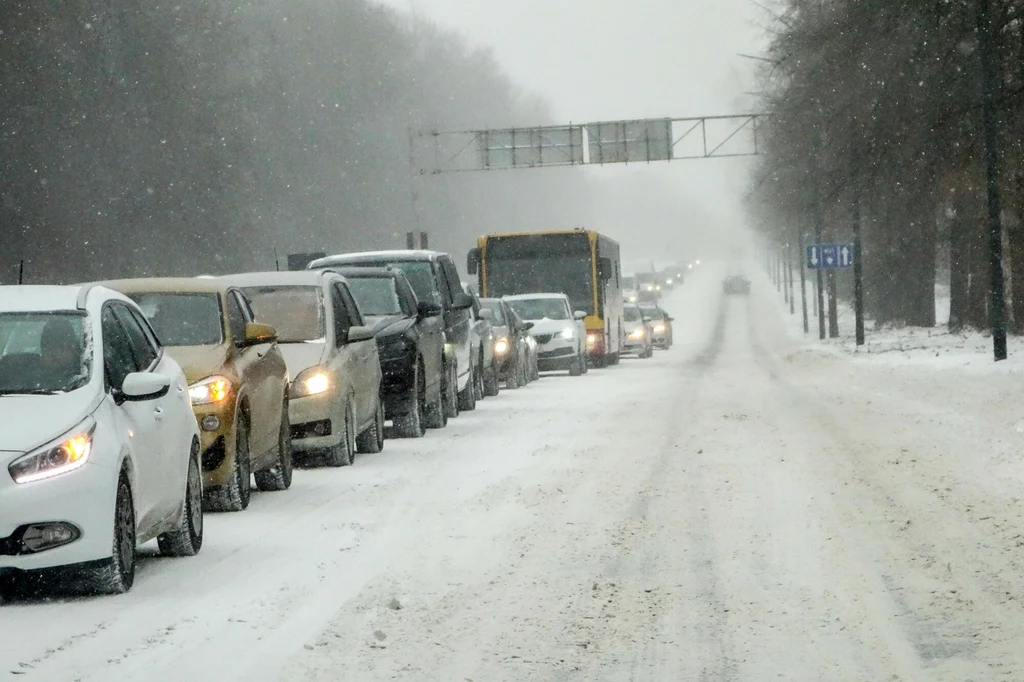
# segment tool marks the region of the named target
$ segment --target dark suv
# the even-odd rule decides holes
[[[445,253],[423,250],[394,250],[330,255],[310,262],[307,269],[336,269],[342,267],[361,267],[394,268],[403,272],[415,291],[418,300],[441,305],[445,344],[442,396],[446,415],[450,418],[457,417],[460,410],[474,410],[476,405],[472,359],[473,299],[462,290],[459,274],[450,255]]]
[[[444,367],[443,359],[444,343],[440,305],[427,301],[419,301],[406,277],[400,270],[362,267],[331,268],[344,276],[367,325],[373,330],[377,342],[382,373],[381,389],[387,418],[392,420],[397,435],[406,438],[423,437],[426,428],[443,428],[447,422],[444,412],[441,387]]]

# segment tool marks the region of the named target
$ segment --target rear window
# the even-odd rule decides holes
[[[162,345],[167,346],[194,346],[217,345],[223,342],[223,320],[219,296],[214,293],[184,293],[163,292],[159,293],[128,293],[129,298],[136,302],[151,325]]]
[[[278,343],[299,343],[309,341],[319,341],[325,339],[325,329],[322,294],[320,287],[306,286],[271,285],[273,286],[248,287],[242,289],[250,302],[256,321],[273,326],[278,333]]]

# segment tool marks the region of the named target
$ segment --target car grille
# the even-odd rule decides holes
[[[535,336],[536,341],[541,345],[546,344],[551,341],[554,335],[552,334],[544,334]]]

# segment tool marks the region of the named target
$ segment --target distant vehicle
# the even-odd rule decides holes
[[[480,301],[484,309],[489,310],[495,337],[494,346],[494,355],[496,359],[499,380],[505,382],[507,388],[516,389],[532,381],[531,352],[527,339],[530,338],[529,329],[533,328],[533,323],[522,321],[504,300],[495,298],[487,298]]]
[[[660,299],[662,288],[661,283],[656,273],[652,272],[647,272],[643,273],[639,273],[634,277],[636,278],[637,302],[649,302],[656,303]]]
[[[256,322],[249,304],[240,290],[221,279],[157,278],[110,281],[104,285],[123,293],[137,303],[168,352],[182,367],[188,380],[193,409],[201,430],[202,462],[206,507],[212,511],[242,511],[249,506],[252,474],[260,491],[278,491],[290,488],[293,472],[288,404],[289,371],[277,343],[277,332],[273,327]]]
[[[492,311],[481,306],[480,299],[470,286],[465,285],[463,290],[473,298],[473,307],[474,323],[472,336],[474,347],[473,353],[477,363],[474,372],[474,377],[476,382],[477,400],[498,395],[500,389],[499,385],[497,363],[495,352],[495,332],[492,323]]]
[[[666,313],[663,309],[656,305],[648,304],[641,304],[639,305],[644,317],[651,319],[650,320],[652,342],[655,347],[662,349],[668,349],[673,343],[673,329],[672,324],[674,319]]]
[[[344,276],[367,325],[373,329],[377,342],[382,374],[382,391],[386,418],[391,420],[398,437],[417,438],[423,436],[426,428],[443,428],[448,423],[442,403],[442,383],[444,368],[444,338],[441,306],[431,301],[419,301],[405,275],[399,269],[357,268],[339,268],[331,270]]]
[[[723,289],[725,294],[730,295],[747,295],[750,293],[751,283],[746,277],[739,275],[733,275],[726,278],[723,283]]]
[[[513,318],[525,331],[525,338],[527,353],[527,361],[529,381],[535,381],[540,378],[539,369],[539,345],[535,337],[528,331],[533,328],[533,323],[525,320],[511,307],[509,309]]]
[[[571,309],[585,312],[586,348],[589,360],[595,367],[617,362],[622,336],[622,287],[619,243],[605,236],[589,230],[565,230],[548,232],[487,235],[478,238],[478,246],[469,252],[466,265],[469,273],[478,275],[481,295],[485,297],[502,297],[547,292],[560,292],[566,294],[571,302]]]
[[[127,298],[103,286],[9,286],[0,288],[0,460],[5,480],[0,481],[0,575],[57,567],[74,567],[70,584],[95,592],[113,594],[129,591],[135,579],[137,548],[155,538],[164,556],[191,556],[200,552],[204,533],[199,429],[191,408],[184,371],[164,349],[137,306]]]
[[[445,339],[445,369],[442,386],[443,405],[448,418],[456,418],[461,410],[473,410],[476,403],[473,371],[476,364],[472,356],[473,299],[462,290],[459,274],[449,254],[424,250],[393,250],[332,255],[311,262],[308,267],[314,269],[348,266],[367,267],[393,267],[403,271],[420,300],[441,305]]]
[[[504,297],[505,301],[521,318],[534,324],[530,331],[538,345],[538,371],[552,371],[567,370],[571,377],[587,373],[586,329],[583,324],[586,312],[572,310],[568,296],[558,293],[540,293]]]
[[[682,286],[684,282],[684,269],[679,266],[670,266],[662,270],[660,277],[667,289],[671,289],[677,286]]]
[[[366,325],[344,277],[334,272],[291,271],[238,274],[223,279],[240,288],[249,300],[257,320],[273,325],[278,333],[278,342],[291,376],[289,409],[293,447],[298,452],[322,455],[327,465],[334,467],[352,465],[356,452],[373,453],[382,450],[384,435],[384,409],[380,394],[382,375],[374,332]]]
[[[643,359],[650,358],[653,354],[653,345],[651,319],[645,316],[638,304],[626,304],[624,308],[624,317],[626,328],[626,337],[623,350],[628,354],[634,354]]]

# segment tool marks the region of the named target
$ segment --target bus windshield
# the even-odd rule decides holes
[[[488,238],[486,250],[486,271],[487,297],[495,297],[542,292],[563,293],[568,296],[574,309],[594,314],[593,262],[589,239],[585,233],[553,234],[522,235]]]

